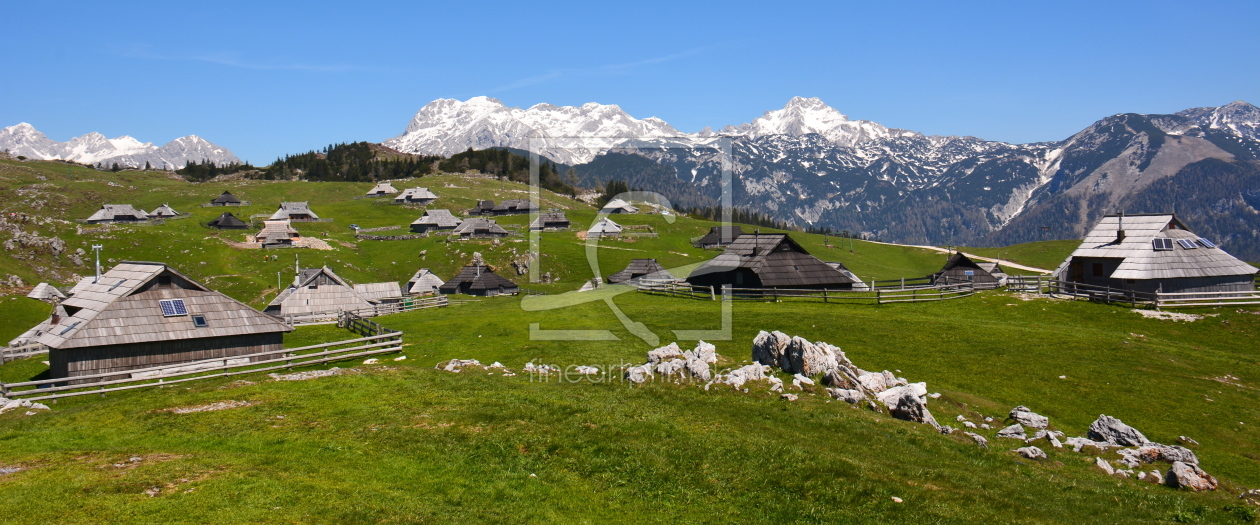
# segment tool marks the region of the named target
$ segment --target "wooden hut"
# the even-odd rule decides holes
[[[399,195],[395,197],[394,202],[400,204],[414,204],[427,205],[437,200],[438,196],[425,187],[419,187],[415,188],[409,188],[405,190]]]
[[[518,288],[516,284],[497,274],[476,257],[474,263],[466,266],[456,275],[439,287],[439,292],[443,294],[462,294],[480,296],[510,295],[518,293]]]
[[[218,217],[207,223],[208,227],[219,229],[249,229],[249,224],[233,215],[231,212],[224,212]]]
[[[704,249],[715,248],[728,245],[744,233],[739,226],[715,226],[705,235],[693,242],[693,246]]]
[[[262,313],[223,294],[211,290],[161,263],[127,261],[114,267],[92,283],[76,288],[73,294],[58,306],[36,341],[49,347],[50,376],[56,378],[115,372],[208,359],[230,357],[283,349],[283,334],[294,329],[276,318]]]
[[[66,298],[66,295],[55,287],[45,282],[41,282],[34,287],[26,296],[33,299],[49,302],[55,302]]]
[[[1056,270],[1053,275],[1062,281],[1149,293],[1157,292],[1170,293],[1249,291],[1255,290],[1254,276],[1258,269],[1235,258],[1209,240],[1194,233],[1173,214],[1143,214],[1139,215],[1110,215],[1105,217],[1086,236],[1079,247]]]
[[[456,229],[463,221],[451,214],[449,210],[443,209],[435,209],[431,210],[427,210],[423,216],[411,224],[411,231],[417,233],[422,233]]]
[[[421,268],[406,284],[403,291],[408,295],[430,295],[438,293],[439,288],[445,283],[441,278],[434,274],[427,268]]]
[[[353,290],[373,304],[389,304],[399,302],[402,296],[402,291],[400,285],[396,282],[383,282],[375,283],[357,284],[353,285]]]
[[[381,182],[377,184],[365,194],[365,196],[372,197],[381,197],[394,194],[398,192],[389,181],[385,182]]]
[[[220,196],[211,201],[211,206],[241,206],[243,202],[228,191],[224,191]]]
[[[97,211],[85,221],[89,224],[131,223],[138,222],[146,222],[149,218],[148,214],[142,210],[138,210],[129,204],[104,204],[101,209]]]
[[[269,303],[264,312],[278,316],[296,316],[326,314],[370,308],[376,303],[362,295],[351,285],[326,267],[303,269],[295,278],[294,283],[280,293]]]
[[[564,211],[553,211],[551,212],[543,212],[539,214],[538,218],[533,221],[530,226],[530,230],[539,231],[556,231],[565,230],[570,227],[570,222]]]
[[[509,199],[494,207],[490,210],[492,215],[508,215],[527,214],[538,210],[529,199]]]
[[[639,213],[639,209],[623,199],[612,199],[601,208],[601,212],[611,214],[632,214]]]
[[[622,227],[610,219],[605,217],[590,228],[587,232],[588,236],[594,235],[604,237],[611,237],[620,235],[622,232]]]
[[[607,282],[611,284],[619,284],[623,283],[632,284],[641,279],[656,280],[673,280],[674,276],[666,269],[658,263],[656,259],[633,259],[626,268],[607,277]]]
[[[272,214],[268,219],[275,220],[280,220],[285,219],[293,221],[306,221],[318,219],[318,216],[311,211],[307,202],[282,202],[277,211]]]
[[[289,247],[293,246],[296,240],[300,238],[300,234],[291,225],[289,220],[265,220],[263,229],[256,234],[249,236],[255,242],[262,244],[264,248],[272,248]]]
[[[177,217],[179,214],[167,204],[164,204],[146,215],[151,219],[164,219]]]
[[[819,289],[851,289],[855,280],[813,256],[786,234],[754,234],[743,234],[727,246],[725,251],[692,272],[687,281],[694,285],[719,287],[723,285],[729,285],[735,288]]]
[[[495,204],[493,200],[479,200],[477,205],[467,211],[465,215],[474,216],[492,215],[495,207]]]
[[[493,220],[481,218],[471,218],[464,221],[451,231],[453,234],[465,239],[475,239],[500,238],[509,236],[511,233],[504,229]]]
[[[1006,275],[996,263],[990,262],[977,262],[961,252],[955,252],[948,260],[942,269],[929,277],[934,284],[947,284],[972,283],[975,288],[986,289],[991,289],[1005,284]]]

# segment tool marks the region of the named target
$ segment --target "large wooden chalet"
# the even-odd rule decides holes
[[[1173,214],[1145,214],[1141,215],[1113,215],[1104,217],[1094,229],[1088,233],[1082,243],[1053,274],[1062,281],[1149,293],[1156,292],[1171,293],[1253,291],[1256,268],[1233,257],[1210,240],[1195,234]]]
[[[741,288],[812,289],[852,289],[855,280],[844,273],[811,255],[786,234],[754,234],[743,234],[730,244],[724,252],[697,268],[686,280],[692,285],[720,287],[724,285]]]
[[[114,372],[278,350],[283,348],[283,334],[294,329],[281,321],[202,285],[161,263],[127,261],[120,264],[91,282],[76,286],[69,297],[56,306],[53,316],[36,328],[35,341],[49,347],[50,374],[53,379]]]

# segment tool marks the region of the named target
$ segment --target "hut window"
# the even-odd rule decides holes
[[[190,317],[194,326],[199,328],[202,327],[207,327],[208,325],[207,321],[204,315],[194,315]]]
[[[1092,266],[1093,276],[1104,276],[1104,268],[1102,263],[1093,263]]]
[[[160,275],[158,278],[158,286],[170,286],[172,282],[171,276],[167,275]]]
[[[162,310],[164,317],[188,315],[188,312],[185,304],[182,299],[172,299],[170,300],[160,300],[159,304]]]

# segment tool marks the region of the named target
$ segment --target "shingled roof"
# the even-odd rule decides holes
[[[372,196],[379,196],[392,194],[398,192],[389,181],[379,183],[365,194],[367,195]]]
[[[688,279],[701,278],[706,275],[723,273],[746,269],[754,273],[763,287],[801,287],[852,284],[855,280],[813,256],[786,234],[743,234],[728,246],[724,252],[696,269]]]
[[[708,233],[693,243],[693,245],[699,247],[720,246],[729,244],[745,232],[738,226],[713,226]]]
[[[395,202],[421,202],[426,201],[430,202],[438,198],[438,196],[425,187],[418,187],[414,188],[409,188],[405,190],[399,195],[395,197]]]
[[[518,214],[529,213],[537,209],[529,199],[508,199],[493,208],[492,212],[497,215],[510,214]]]
[[[380,302],[386,299],[395,299],[401,297],[402,293],[400,285],[396,282],[383,282],[379,283],[373,283],[357,284],[353,285],[353,290],[366,299],[373,302]]]
[[[588,235],[592,234],[599,235],[616,235],[622,233],[622,228],[620,225],[608,218],[604,218],[591,227],[588,231]]]
[[[362,295],[332,270],[326,267],[304,269],[298,276],[294,284],[283,291],[267,305],[265,311],[278,315],[301,315],[334,312],[344,310],[354,310],[372,307],[372,301]]]
[[[530,230],[542,230],[552,228],[560,229],[570,227],[570,222],[564,211],[553,211],[551,212],[543,212],[539,214],[538,218],[533,221],[530,226]]]
[[[421,268],[408,282],[404,290],[409,295],[436,293],[440,287],[444,284],[443,280],[426,268]]]
[[[1073,258],[1082,257],[1123,259],[1119,266],[1109,277],[1113,279],[1131,279],[1135,280],[1248,275],[1255,274],[1259,269],[1237,259],[1191,231],[1174,214],[1146,214],[1142,215],[1106,216],[1086,236],[1080,245],[1056,271],[1054,275],[1062,275]],[[1155,239],[1168,239],[1168,249],[1155,249]],[[1118,234],[1122,229],[1125,235],[1121,240]]]
[[[162,218],[175,217],[179,215],[176,211],[167,204],[164,204],[146,215],[151,218]]]
[[[286,332],[294,330],[274,317],[262,313],[221,293],[212,291],[161,263],[137,262],[123,262],[101,276],[97,283],[83,285],[57,307],[57,314],[38,337],[37,342],[56,349],[64,349],[277,332]],[[186,313],[182,314],[159,302],[179,300]],[[205,316],[205,327],[196,327],[191,316]]]
[[[242,202],[240,200],[228,191],[224,191],[220,196],[211,201],[211,204],[216,205],[220,205],[239,204]]]
[[[506,236],[511,233],[504,229],[493,220],[481,218],[471,218],[464,221],[453,230],[453,233],[462,236]]]
[[[434,209],[426,211],[425,215],[413,222],[411,226],[426,229],[452,229],[458,227],[463,221],[456,217],[447,209]]]
[[[607,277],[607,282],[613,284],[626,282],[644,278],[649,279],[674,279],[674,276],[666,269],[658,263],[656,259],[633,259],[626,268]]]
[[[631,214],[638,213],[639,209],[623,199],[613,199],[604,205],[601,209],[602,212],[609,213],[618,213]]]
[[[218,217],[209,222],[207,226],[220,229],[245,229],[249,228],[249,224],[233,215],[231,212],[224,212]]]
[[[300,236],[298,232],[291,225],[287,218],[282,220],[265,220],[263,229],[254,235],[255,241],[266,244],[274,244],[291,240]]]
[[[309,209],[308,202],[282,202],[277,211],[270,216],[271,220],[290,219],[294,216],[308,216],[313,219],[317,219],[319,217]]]
[[[148,221],[148,215],[142,210],[138,210],[129,204],[104,204],[101,209],[97,211],[85,221],[90,223],[99,222],[124,221]]]
[[[26,296],[33,299],[48,301],[55,299],[63,299],[67,296],[55,287],[45,282],[41,282],[34,287]]]
[[[456,275],[439,287],[439,291],[444,294],[449,294],[486,291],[502,288],[508,293],[515,293],[518,288],[516,284],[492,271],[489,267],[482,264],[471,264],[466,266]]]

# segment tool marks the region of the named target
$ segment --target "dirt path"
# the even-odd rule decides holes
[[[964,252],[960,252],[974,260],[979,260],[995,262],[1002,266],[1046,274],[1052,273],[1052,270],[1018,264],[1012,261],[980,256]],[[932,250],[941,253],[950,253],[950,249],[933,246],[919,245],[910,245],[891,243],[872,241],[865,241],[874,243],[894,246],[911,247]]]

